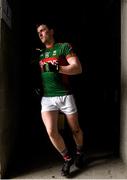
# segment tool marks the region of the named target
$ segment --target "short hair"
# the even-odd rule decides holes
[[[48,29],[55,29],[55,24],[54,24],[52,19],[50,20],[42,20],[37,22],[36,24],[36,28],[37,28],[42,25],[46,25]]]

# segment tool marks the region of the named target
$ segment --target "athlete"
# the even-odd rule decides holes
[[[72,46],[68,43],[59,43],[55,42],[54,33],[54,29],[48,24],[37,24],[37,32],[40,40],[45,46],[45,48],[40,50],[39,64],[41,69],[41,73],[43,88],[43,96],[41,100],[41,113],[43,122],[47,131],[49,137],[53,145],[58,151],[62,155],[64,162],[63,166],[60,173],[64,176],[68,176],[70,172],[70,168],[73,163],[75,163],[76,167],[81,168],[83,165],[83,133],[79,125],[78,118],[78,114],[77,109],[72,91],[69,84],[69,76],[78,74],[82,73],[82,69],[81,64],[78,58],[74,52]],[[58,127],[58,116],[60,111],[65,114],[68,123],[73,135],[74,140],[76,144],[76,154],[75,158],[72,157],[68,150],[63,138],[59,132]]]

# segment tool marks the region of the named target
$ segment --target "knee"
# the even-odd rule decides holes
[[[54,130],[50,129],[48,130],[47,131],[49,138],[55,139],[53,138],[57,137],[58,132]]]
[[[72,134],[75,136],[83,132],[81,130],[80,128],[75,128],[77,129],[72,129]]]

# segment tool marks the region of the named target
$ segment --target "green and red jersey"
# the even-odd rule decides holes
[[[67,58],[71,57],[76,55],[74,54],[71,46],[69,43],[55,43],[53,47],[51,48],[42,49],[41,52],[39,59],[39,63],[41,70],[41,74],[43,86],[44,92],[44,96],[50,97],[57,96],[61,96],[66,95],[71,93],[71,90],[69,86],[69,79],[68,75],[63,74],[56,72],[50,72],[50,70],[46,71],[43,70],[43,66],[47,63],[51,63],[53,64],[58,63],[61,67],[61,65],[64,66],[68,65]]]

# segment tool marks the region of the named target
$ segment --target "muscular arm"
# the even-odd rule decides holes
[[[69,57],[67,60],[69,64],[70,65],[64,66],[60,66],[59,69],[59,73],[61,73],[69,75],[74,75],[82,73],[82,68],[80,62],[76,56],[72,56],[74,57]]]

